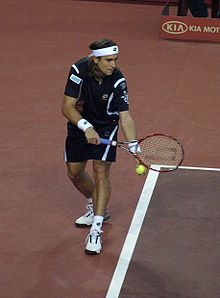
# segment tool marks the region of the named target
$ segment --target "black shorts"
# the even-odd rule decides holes
[[[76,127],[71,124],[67,124],[67,131],[68,133],[66,138],[65,145],[64,160],[67,162],[80,162],[88,160],[99,160],[113,162],[116,160],[116,147],[102,144],[98,145],[88,144],[83,131],[80,130]],[[114,123],[98,130],[96,130],[100,137],[109,139],[117,141],[118,123]]]

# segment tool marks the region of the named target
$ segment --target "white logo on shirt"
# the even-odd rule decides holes
[[[124,102],[128,104],[128,95],[127,90],[126,92],[124,89],[123,94],[121,97],[124,101]]]
[[[77,84],[81,84],[79,83],[83,80],[82,79],[73,74],[70,76],[70,80],[76,83]]]
[[[102,100],[107,100],[108,96],[108,94],[103,94],[102,96]]]

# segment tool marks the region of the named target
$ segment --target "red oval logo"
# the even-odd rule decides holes
[[[166,33],[173,34],[183,34],[188,31],[188,27],[185,23],[178,21],[167,21],[169,22],[165,22],[162,26],[162,28]]]

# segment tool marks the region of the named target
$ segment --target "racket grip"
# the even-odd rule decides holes
[[[111,141],[108,139],[100,138],[102,144],[111,145]]]
[[[112,141],[108,139],[100,138],[102,144],[114,146],[117,146],[117,142],[116,141]]]

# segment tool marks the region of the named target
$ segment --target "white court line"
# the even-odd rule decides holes
[[[220,168],[213,168],[199,167],[185,166],[181,166],[177,169],[183,169],[192,170],[196,170],[211,171],[220,171]],[[172,166],[164,165],[160,165],[161,168],[172,168]],[[155,168],[155,164],[154,167],[152,168]]]
[[[220,168],[213,168],[199,167],[184,166],[180,166],[179,169],[184,169],[193,170],[197,170],[212,171],[220,171]]]
[[[149,171],[141,194],[133,217],[128,233],[126,238],[117,264],[107,293],[106,298],[118,298],[128,267],[132,257],[141,228],[153,193],[155,187],[158,179],[159,173],[154,171]],[[220,168],[191,167],[189,166],[181,166],[180,169],[197,170],[216,171],[220,171]]]
[[[140,197],[129,229],[128,233],[117,264],[107,293],[106,298],[118,298],[130,261],[141,229],[152,195],[158,178],[159,173],[154,171],[149,171]]]

